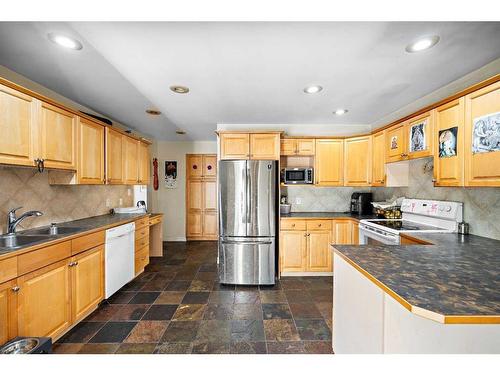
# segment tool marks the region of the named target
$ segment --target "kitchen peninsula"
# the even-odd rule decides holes
[[[433,245],[404,245],[398,246],[376,245],[352,246],[332,245],[334,253],[334,311],[333,350],[337,353],[500,353],[500,282],[498,278],[500,241],[472,235],[464,236],[453,233],[412,233],[415,240],[429,243]]]

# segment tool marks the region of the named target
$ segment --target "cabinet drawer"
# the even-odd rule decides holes
[[[76,238],[71,241],[72,251],[70,252],[74,255],[97,246],[104,244],[105,240],[105,232],[103,231],[96,232]]]
[[[135,221],[135,228],[136,230],[145,226],[149,225],[149,217],[146,217],[139,219]]]
[[[143,238],[148,235],[149,235],[149,226],[145,226],[135,231],[135,239],[136,241]]]
[[[136,253],[138,250],[136,249],[142,249],[144,246],[149,245],[149,234],[139,239],[136,239],[135,241],[135,245]]]
[[[306,221],[304,220],[291,220],[287,219],[285,220],[281,220],[281,230],[305,230],[306,228]]]
[[[142,248],[135,254],[135,273],[136,275],[145,268],[146,265],[149,264],[149,246],[146,246]]]
[[[150,225],[155,225],[161,223],[162,219],[161,217],[156,217],[149,220],[149,225],[152,226]]]
[[[17,257],[12,257],[7,259],[3,260],[0,261],[0,283],[10,280],[17,277]]]
[[[307,230],[331,230],[332,226],[330,220],[308,220],[307,223]]]
[[[66,241],[61,243],[23,254],[18,256],[18,274],[22,275],[27,273],[49,265],[63,259],[67,258],[71,256],[71,241]]]

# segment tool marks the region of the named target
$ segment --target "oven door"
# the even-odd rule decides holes
[[[386,245],[400,245],[400,236],[389,232],[383,231],[365,224],[359,223],[359,245],[379,245],[381,244]]]

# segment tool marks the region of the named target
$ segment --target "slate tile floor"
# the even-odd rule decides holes
[[[93,313],[54,344],[54,353],[126,353],[130,354],[165,353],[245,353],[268,354],[287,353],[332,353],[331,345],[332,277],[303,277],[283,278],[273,287],[257,287],[220,285],[217,281],[217,267],[216,262],[217,246],[216,242],[167,242],[164,258],[153,258],[144,272],[106,301]]]

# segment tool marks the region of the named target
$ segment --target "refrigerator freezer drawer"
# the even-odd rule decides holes
[[[247,285],[271,285],[275,284],[275,239],[273,238],[255,240],[251,239],[228,239],[219,241],[219,275],[220,283],[228,284]]]

